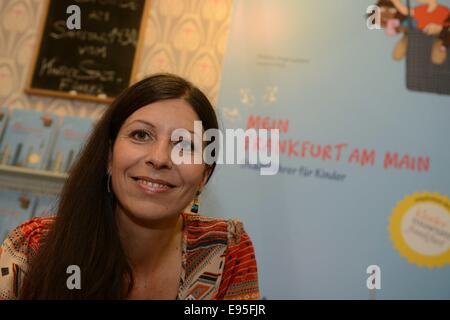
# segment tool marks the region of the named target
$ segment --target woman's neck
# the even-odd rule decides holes
[[[150,273],[155,270],[164,263],[165,259],[172,255],[175,251],[179,252],[181,250],[183,223],[183,218],[181,214],[161,221],[139,221],[129,214],[125,213],[119,206],[116,211],[116,217],[123,248],[135,273]]]

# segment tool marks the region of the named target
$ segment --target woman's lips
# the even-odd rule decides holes
[[[174,188],[172,185],[164,184],[160,183],[152,182],[146,179],[142,179],[138,177],[133,178],[133,179],[136,183],[138,187],[139,187],[144,191],[148,193],[162,193],[167,192]]]

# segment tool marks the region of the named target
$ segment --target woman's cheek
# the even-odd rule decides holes
[[[145,153],[142,146],[134,145],[132,143],[125,141],[118,141],[115,150],[115,155],[114,159],[116,164],[121,168],[125,168],[130,165],[131,165],[139,159]]]
[[[200,164],[192,164],[188,165],[184,164],[186,165],[180,165],[183,167],[179,168],[179,169],[183,177],[186,184],[193,188],[198,188],[201,181],[202,181],[204,169],[204,165]]]

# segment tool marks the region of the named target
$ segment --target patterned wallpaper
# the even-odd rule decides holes
[[[147,26],[144,36],[144,44],[141,54],[137,74],[138,80],[153,72],[172,72],[185,77],[204,90],[215,105],[219,88],[222,63],[228,34],[232,0],[150,0]],[[74,115],[97,118],[102,114],[106,105],[77,100],[28,95],[23,92],[30,72],[32,57],[36,43],[37,30],[44,8],[44,0],[0,0],[0,104],[16,108],[22,108],[53,112],[59,115]]]

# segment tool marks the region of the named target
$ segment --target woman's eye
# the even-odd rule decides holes
[[[144,141],[149,140],[146,138],[150,138],[150,134],[144,130],[136,130],[132,132],[130,136],[136,140],[140,141]]]

